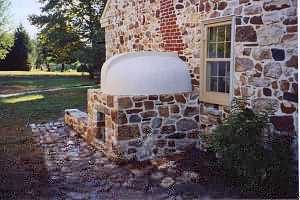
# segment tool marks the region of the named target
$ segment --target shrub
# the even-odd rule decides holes
[[[292,138],[289,136],[283,136],[268,131],[269,115],[273,114],[272,110],[267,112],[256,112],[246,107],[246,103],[245,99],[234,99],[231,111],[228,118],[213,131],[209,141],[209,150],[214,151],[219,159],[216,164],[220,167],[224,169],[226,177],[242,186],[243,194],[250,194],[259,195],[265,197],[297,197],[297,174],[294,173],[296,164],[293,159],[292,144]]]
[[[269,115],[273,114],[272,110],[264,112],[256,112],[246,107],[246,103],[245,99],[234,99],[231,111],[228,118],[214,130],[210,138],[208,148],[216,153],[219,158],[217,163],[219,167],[223,168],[228,179],[241,185],[244,193],[250,193],[267,197],[296,197],[298,185],[297,176],[297,164],[293,158],[292,137],[280,135],[269,131]]]
[[[298,139],[290,136],[280,135],[274,135],[271,142],[270,147],[268,158],[269,158],[269,163],[267,169],[266,179],[264,181],[265,191],[269,198],[293,198],[298,197],[298,178],[297,180],[298,174],[298,164],[296,160],[294,160],[293,153],[293,146],[292,148],[293,139]]]
[[[266,170],[268,163],[266,153],[264,149],[263,130],[267,127],[268,117],[266,113],[258,113],[246,107],[245,101],[242,99],[235,99],[232,108],[231,112],[228,118],[214,130],[211,139],[210,148],[219,155],[218,163],[225,171],[227,176],[234,179],[238,178],[241,183],[246,185],[248,189],[252,189],[257,188],[259,184],[263,179],[266,174]]]

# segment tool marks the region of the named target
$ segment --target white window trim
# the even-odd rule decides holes
[[[201,21],[201,30],[205,30],[202,32],[201,53],[202,57],[201,61],[200,74],[201,78],[200,83],[200,100],[204,102],[216,104],[220,105],[229,106],[232,100],[234,92],[234,78],[233,80],[234,74],[234,58],[235,52],[234,52],[235,30],[235,16],[228,16],[226,17],[220,17]],[[210,26],[226,24],[226,23],[231,24],[231,47],[230,70],[230,83],[229,94],[216,92],[207,92],[206,85],[207,78],[206,75],[206,59],[207,35],[207,27]]]

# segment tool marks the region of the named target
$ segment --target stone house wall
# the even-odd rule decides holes
[[[233,82],[232,96],[237,97],[243,96],[249,98],[249,105],[255,109],[260,110],[271,107],[275,110],[275,114],[271,119],[277,130],[289,134],[298,129],[297,121],[298,115],[298,71],[297,4],[297,0],[177,0],[110,0],[102,20],[102,24],[106,31],[107,59],[115,54],[134,51],[175,51],[188,64],[194,91],[199,93],[200,79],[201,55],[203,32],[201,28],[202,21],[227,16],[234,16],[234,48],[233,55],[234,59],[232,76]],[[202,130],[208,130],[221,121],[228,111],[229,107],[202,102],[200,97],[200,125]]]

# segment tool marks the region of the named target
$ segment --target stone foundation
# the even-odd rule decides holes
[[[101,149],[108,157],[120,160],[146,160],[182,152],[186,148],[192,146],[200,146],[199,107],[198,95],[194,93],[180,93],[172,95],[168,94],[164,95],[122,96],[114,96],[103,94],[99,89],[92,89],[88,91],[88,115],[78,110],[65,110],[65,122],[91,143]]]

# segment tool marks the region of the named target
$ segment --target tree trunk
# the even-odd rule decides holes
[[[48,72],[50,72],[50,65],[48,63],[46,64]]]
[[[63,64],[65,63],[61,64],[61,72],[64,72],[65,70],[65,64]]]

